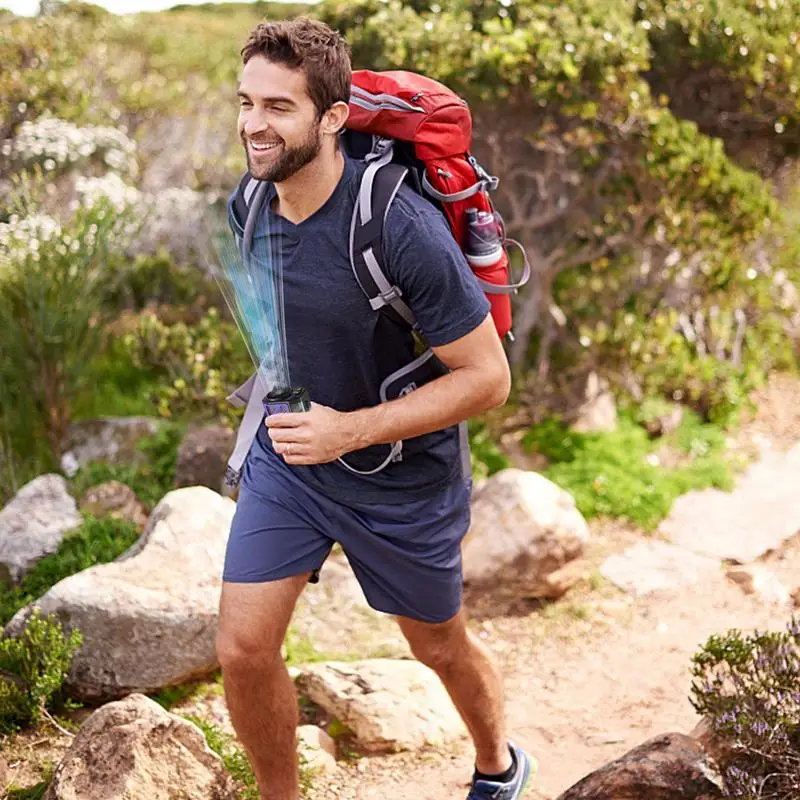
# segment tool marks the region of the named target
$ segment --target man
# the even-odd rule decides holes
[[[383,403],[378,390],[389,374],[415,357],[411,332],[371,308],[351,270],[348,246],[352,213],[364,164],[347,157],[338,146],[348,116],[351,69],[348,46],[338,34],[319,22],[301,20],[258,25],[244,46],[238,126],[251,176],[270,183],[254,239],[281,260],[288,363],[293,384],[307,387],[313,402],[310,412],[267,416],[246,459],[226,556],[217,645],[232,722],[250,757],[263,800],[298,800],[295,730],[299,720],[295,693],[281,656],[281,644],[303,585],[320,569],[334,542],[340,542],[371,606],[396,618],[416,658],[437,672],[466,724],[477,751],[470,800],[521,798],[534,762],[505,737],[502,678],[493,660],[467,628],[461,605],[462,583],[460,545],[469,525],[469,477],[462,473],[457,423],[505,402],[510,388],[509,368],[484,296],[439,211],[405,186],[390,207],[384,230],[386,264],[439,361],[448,367],[414,390]],[[377,470],[391,444],[404,441],[402,457]]]

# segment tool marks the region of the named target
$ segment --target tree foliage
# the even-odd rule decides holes
[[[797,223],[783,217],[768,177],[797,149],[800,43],[796,29],[800,0],[566,0],[557,4],[526,0],[325,0],[307,10],[341,30],[353,45],[355,67],[412,69],[439,79],[469,100],[474,116],[474,150],[485,167],[502,179],[495,199],[511,235],[525,243],[535,276],[516,301],[513,359],[532,393],[551,379],[598,369],[633,399],[654,393],[687,400],[706,416],[723,419],[735,411],[764,371],[792,363],[797,307],[786,287],[800,286],[800,266],[784,254],[797,251]],[[234,84],[240,66],[239,47],[261,16],[291,16],[303,8],[259,4],[175,9],[166,14],[117,17],[70,4],[55,14],[34,20],[12,18],[0,35],[0,95],[4,99],[0,135],[10,137],[22,123],[48,113],[81,125],[116,125],[137,142],[139,185],[149,190],[179,185],[223,193],[245,166],[235,132]]]
[[[691,5],[620,0],[571,0],[555,5],[530,0],[484,4],[454,0],[450,2],[402,4],[394,0],[362,0],[358,3],[325,3],[322,16],[348,33],[357,66],[412,69],[437,77],[470,100],[475,118],[475,149],[484,165],[502,180],[496,200],[510,232],[524,242],[535,271],[531,284],[518,301],[515,327],[518,341],[511,353],[517,365],[536,364],[535,378],[548,377],[554,354],[558,368],[599,366],[633,395],[664,392],[693,402],[704,414],[720,405],[722,418],[739,406],[755,373],[792,360],[786,337],[789,313],[777,304],[770,258],[758,259],[758,246],[780,220],[771,185],[732,160],[722,139],[706,136],[694,121],[675,114],[671,97],[653,93],[649,80],[676,65],[662,57],[679,19],[697,59],[718,60],[720,80],[746,82],[752,95],[793,98],[794,63],[788,52],[796,41],[791,14],[783,8],[763,34],[751,33],[756,5],[747,0]],[[722,4],[729,10],[735,37],[705,24]],[[732,47],[744,48],[749,41],[747,56],[733,57]],[[715,31],[726,41],[714,49]],[[753,104],[741,112],[760,113]]]

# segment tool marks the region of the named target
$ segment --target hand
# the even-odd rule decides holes
[[[350,415],[312,402],[310,411],[304,412],[275,414],[266,417],[265,422],[276,453],[282,456],[287,464],[304,465],[327,463],[335,460],[344,454],[360,447],[355,434],[349,427]]]

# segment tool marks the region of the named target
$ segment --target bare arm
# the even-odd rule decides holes
[[[452,371],[428,383],[405,396],[373,407],[350,412],[345,423],[353,438],[353,450],[376,444],[384,444],[415,437],[450,426],[505,403],[510,390],[511,380],[507,360],[490,315],[479,326],[463,337],[447,345],[432,348],[437,357]]]
[[[474,330],[452,343],[432,349],[451,371],[403,397],[372,407],[349,412],[342,412],[313,403],[310,412],[299,414],[280,414],[267,417],[266,423],[276,451],[290,464],[305,465],[330,462],[345,454],[376,444],[385,444],[418,436],[450,426],[505,402],[510,389],[510,373],[505,354],[491,318],[488,314],[486,319]]]

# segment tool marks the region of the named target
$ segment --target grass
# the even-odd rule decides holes
[[[244,751],[236,745],[235,740],[229,735],[213,724],[194,716],[185,717],[198,726],[203,733],[210,749],[220,757],[225,767],[240,787],[240,800],[259,800],[259,793],[254,774]],[[313,772],[308,767],[302,755],[298,755],[300,762],[299,774],[301,797],[305,797],[311,786]]]
[[[40,597],[60,580],[98,564],[112,561],[131,547],[138,537],[138,531],[132,523],[110,518],[100,520],[85,514],[83,525],[66,536],[56,552],[41,559],[30,571],[19,585],[10,587],[0,583],[0,625],[4,625],[21,608]]]
[[[353,661],[362,658],[361,654],[353,652],[333,652],[317,650],[310,638],[301,634],[294,628],[290,626],[284,641],[285,662],[288,667],[317,662],[334,661]],[[372,653],[372,657],[378,657]]]
[[[24,788],[16,787],[13,785],[7,789],[6,800],[42,800],[49,786],[49,782],[41,782],[33,786]]]
[[[718,426],[701,422],[698,416],[687,410],[681,426],[664,441],[686,456],[687,465],[675,467],[662,467],[654,457],[659,444],[650,439],[645,429],[623,414],[616,432],[578,433],[551,419],[531,429],[522,440],[523,446],[546,456],[551,464],[542,472],[545,476],[572,494],[580,511],[587,519],[604,516],[626,519],[650,533],[669,512],[675,499],[689,490],[711,487],[729,490],[733,484],[733,469],[725,450],[725,436]]]
[[[160,705],[166,710],[170,710],[175,706],[185,701],[193,698],[203,693],[208,690],[209,685],[209,681],[194,681],[186,683],[163,688],[151,695],[151,699]]]

